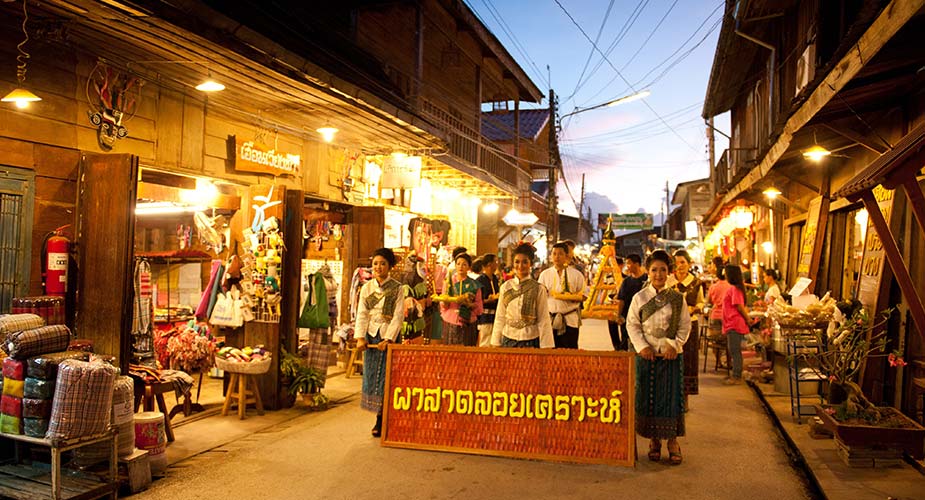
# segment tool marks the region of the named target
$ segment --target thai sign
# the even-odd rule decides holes
[[[864,221],[866,231],[863,256],[858,284],[857,296],[860,301],[872,311],[878,310],[877,303],[881,292],[885,258],[885,253],[881,239],[874,227],[872,222]],[[890,225],[894,194],[894,190],[885,189],[881,184],[871,190],[886,221]]]
[[[634,361],[632,353],[550,350],[396,345],[389,348],[387,378],[385,393],[383,446],[450,451],[476,454],[591,463],[605,463],[632,466],[634,462]]]
[[[300,155],[280,152],[254,141],[246,141],[235,136],[235,170],[239,171],[259,173],[268,173],[274,175],[289,175],[296,176],[300,175],[301,162]]]
[[[407,189],[419,187],[421,178],[422,160],[421,156],[403,156],[389,155],[383,160],[382,171],[380,183],[380,187],[386,189]]]
[[[644,230],[653,229],[653,218],[652,214],[643,213],[627,214],[614,214],[602,213],[598,215],[598,223],[599,229],[604,229],[607,225],[608,216],[613,218],[612,230]]]

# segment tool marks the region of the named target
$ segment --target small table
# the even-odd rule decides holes
[[[154,382],[145,382],[143,392],[136,391],[135,398],[135,411],[137,412],[143,401],[145,411],[154,411],[154,404],[156,401],[158,410],[164,415],[165,427],[165,432],[169,443],[175,440],[171,425],[171,420],[172,412],[168,412],[164,398],[164,394],[175,391],[177,386],[172,382],[152,381]],[[182,395],[184,401],[183,405],[184,407],[190,404],[190,395],[187,393]]]

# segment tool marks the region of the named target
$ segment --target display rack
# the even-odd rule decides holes
[[[108,496],[112,499],[117,498],[118,487],[117,464],[117,443],[115,430],[110,430],[103,434],[54,443],[50,440],[19,435],[0,433],[0,437],[16,441],[16,458],[13,462],[0,465],[0,497],[31,499],[93,499]],[[61,458],[64,452],[94,444],[108,442],[110,446],[107,481],[96,475],[68,469],[66,474],[62,476]],[[51,453],[51,462],[50,467],[39,464],[28,465],[19,463],[19,446],[22,443],[48,447]]]
[[[196,250],[181,250],[177,251],[151,252],[137,252],[134,258],[147,260],[151,264],[162,265],[166,265],[167,301],[166,307],[167,313],[167,319],[159,321],[154,318],[154,323],[172,323],[173,321],[186,320],[190,319],[189,317],[179,318],[171,318],[170,306],[171,296],[170,265],[175,264],[198,263],[209,261],[213,259],[211,255],[205,252]],[[157,297],[153,296],[153,303],[156,310],[157,307]],[[157,280],[152,272],[152,282],[156,284]],[[157,272],[157,277],[161,274]]]
[[[781,333],[787,344],[788,377],[790,389],[791,415],[797,418],[797,423],[802,423],[802,415],[815,415],[815,405],[802,405],[802,390],[801,383],[806,382],[816,382],[816,395],[822,403],[821,384],[826,377],[815,367],[809,365],[802,355],[807,354],[811,355],[820,352],[821,347],[819,341],[825,333],[826,324],[813,326],[790,326],[780,325]]]

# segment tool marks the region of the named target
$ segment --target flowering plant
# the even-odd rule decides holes
[[[895,350],[888,354],[886,352],[888,342],[885,331],[880,328],[890,316],[892,309],[883,312],[879,321],[873,322],[865,308],[857,301],[839,304],[839,309],[846,317],[835,330],[827,333],[820,331],[815,333],[818,350],[807,350],[794,355],[809,361],[811,366],[827,379],[830,385],[838,386],[844,390],[846,398],[839,407],[838,414],[851,417],[858,417],[873,422],[879,421],[881,414],[864,395],[862,390],[855,380],[869,357],[887,357],[891,367],[906,365],[901,353]]]

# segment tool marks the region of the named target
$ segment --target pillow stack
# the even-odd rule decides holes
[[[52,405],[59,363],[69,359],[87,361],[89,357],[88,353],[77,351],[65,351],[56,353],[45,354],[29,358],[27,362],[27,375],[24,386],[23,415],[23,426],[25,435],[32,437],[43,438],[47,431],[51,415]]]

